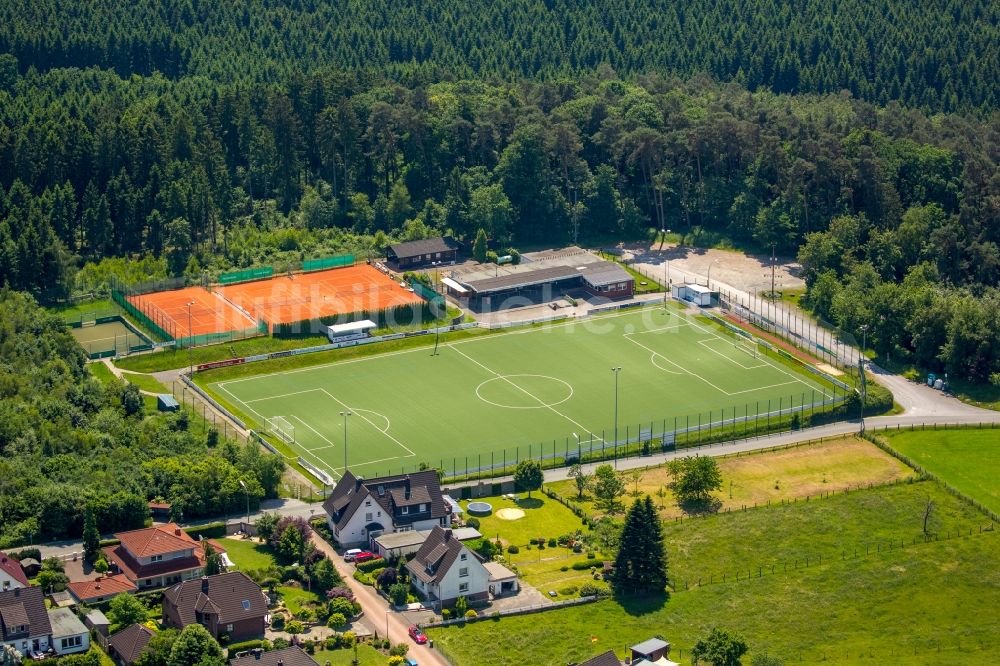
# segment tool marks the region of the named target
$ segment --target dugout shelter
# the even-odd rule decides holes
[[[719,292],[708,287],[692,283],[693,284],[676,284],[671,287],[672,296],[676,299],[686,301],[702,307],[714,307],[719,305],[720,296]]]

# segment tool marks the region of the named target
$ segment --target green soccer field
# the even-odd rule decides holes
[[[348,463],[352,471],[367,476],[413,470],[421,464],[442,468],[449,474],[497,466],[530,456],[562,457],[579,449],[614,449],[616,378],[612,368],[618,367],[618,442],[646,440],[728,420],[814,405],[835,398],[832,388],[814,375],[736,344],[735,337],[705,318],[675,310],[644,309],[444,343],[436,356],[429,347],[364,357],[326,365],[210,383],[209,390],[273,436],[282,435],[307,460],[339,477],[344,465],[344,411],[352,412],[347,424]]]

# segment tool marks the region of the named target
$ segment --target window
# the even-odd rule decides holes
[[[61,648],[64,649],[76,647],[80,647],[82,644],[82,636],[73,636],[73,637],[61,639]]]
[[[159,562],[163,560],[163,556],[161,555],[155,555],[150,557],[150,561],[153,562]]]
[[[226,625],[226,632],[232,632],[233,630],[233,624],[230,624]]]
[[[464,552],[462,552],[460,556],[460,558],[462,561],[466,561],[467,557],[467,554]]]
[[[385,489],[383,485],[379,485],[377,488],[378,495],[381,497],[385,495]]]
[[[468,592],[469,588],[469,584],[467,583],[461,583],[459,586],[459,592],[464,593],[464,592]]]
[[[371,507],[371,500],[366,500],[365,504],[366,508],[369,507]]]
[[[459,569],[459,577],[468,577],[469,573],[468,574],[468,569],[467,567],[463,567]]]
[[[419,505],[419,511],[422,512],[426,511],[427,510],[426,507],[427,505],[422,503],[422,504]]]
[[[250,601],[248,600],[243,600],[242,602],[242,606],[244,610],[249,611],[251,607]]]
[[[365,520],[367,521],[365,522],[371,522],[373,519],[373,514],[369,512],[365,514],[366,516]]]
[[[409,512],[409,508],[408,506],[405,506],[401,507],[401,514],[403,515],[407,515]]]

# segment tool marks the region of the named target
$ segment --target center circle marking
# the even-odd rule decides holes
[[[510,409],[537,409],[553,407],[569,400],[574,395],[574,388],[567,382],[552,376],[533,374],[515,374],[494,377],[479,384],[476,389],[476,396],[484,402],[498,407]],[[557,401],[551,402],[541,402],[531,405],[515,405],[505,404],[491,400],[483,396],[482,389],[493,382],[504,382],[509,380],[515,384],[515,391],[522,390],[516,386],[516,378],[534,378],[547,380],[561,384],[566,392],[565,397]],[[525,398],[532,401],[536,401],[532,392],[530,397],[525,392]]]

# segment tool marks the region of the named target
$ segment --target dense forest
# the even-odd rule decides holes
[[[846,89],[856,97],[884,105],[895,99],[909,106],[946,111],[997,108],[1000,64],[1000,5],[989,0],[942,0],[932,3],[852,0],[796,2],[721,0],[617,0],[610,2],[563,0],[439,0],[425,1],[239,0],[221,3],[204,0],[139,0],[125,4],[111,0],[1,0],[0,5],[0,51],[14,54],[22,70],[97,66],[124,75],[161,73],[169,79],[200,75],[221,82],[257,81],[282,82],[317,67],[330,66],[428,82],[447,78],[556,79],[609,66],[623,76],[671,71],[685,78],[703,74],[718,80],[737,82],[751,90],[765,88],[784,93],[835,93]]]
[[[177,519],[196,519],[244,509],[245,495],[239,480],[245,481],[251,500],[276,496],[284,464],[279,457],[265,455],[254,445],[240,446],[193,428],[184,412],[171,415],[147,414],[139,390],[115,379],[104,384],[93,378],[84,365],[86,356],[58,317],[47,314],[28,295],[4,289],[0,291],[0,548],[34,541],[81,536],[85,513],[92,512],[102,533],[141,527],[149,515],[147,501],[157,499],[172,502]]]

